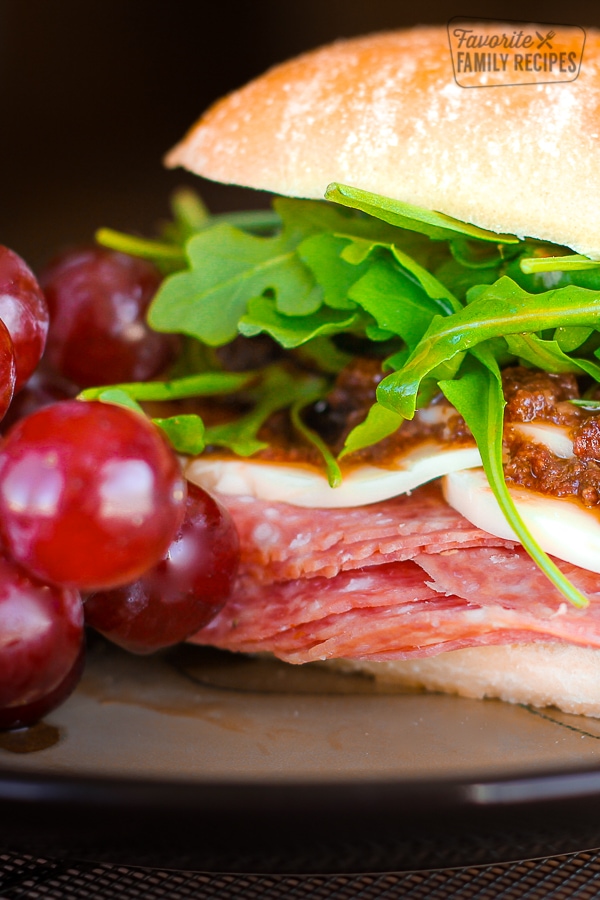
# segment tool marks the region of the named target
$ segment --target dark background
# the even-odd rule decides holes
[[[11,246],[37,268],[50,253],[67,243],[90,239],[96,227],[106,225],[152,235],[156,222],[168,214],[168,195],[176,185],[199,181],[185,173],[163,171],[161,158],[212,100],[289,56],[339,37],[428,22],[444,22],[456,15],[600,26],[600,3],[575,1],[570,3],[468,2],[461,0],[403,4],[396,0],[305,0],[300,4],[263,0],[237,4],[225,1],[187,3],[144,0],[0,0],[0,242]],[[267,202],[261,194],[247,197],[240,190],[219,188],[203,183],[202,192],[216,209]]]

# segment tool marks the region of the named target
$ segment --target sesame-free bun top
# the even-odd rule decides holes
[[[336,42],[282,64],[213,105],[166,158],[167,166],[182,166],[209,179],[295,197],[322,198],[330,182],[339,182],[453,216],[488,229],[548,240],[600,259],[600,32],[588,31],[580,72],[576,80],[559,83],[461,87],[455,79],[446,27],[434,26],[378,34]],[[482,86],[489,76],[479,75]]]

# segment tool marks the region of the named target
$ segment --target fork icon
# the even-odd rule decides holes
[[[538,46],[538,50],[545,45],[547,45],[549,49],[552,49],[551,39],[555,37],[556,32],[552,30],[549,30],[545,37],[537,31],[536,32],[539,41]]]

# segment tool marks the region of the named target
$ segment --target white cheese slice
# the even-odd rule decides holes
[[[598,513],[584,508],[572,500],[547,496],[522,488],[511,488],[510,492],[518,511],[533,537],[544,550],[551,555],[600,574],[600,517]],[[518,541],[514,532],[508,524],[481,469],[448,473],[443,480],[443,490],[446,501],[476,526],[498,537]]]
[[[340,487],[331,488],[322,470],[302,463],[294,464],[235,458],[221,458],[210,455],[197,457],[189,462],[185,470],[188,479],[210,491],[216,491],[226,494],[243,494],[269,501],[283,501],[297,506],[315,508],[333,508],[354,507],[381,501],[408,492],[451,471],[481,466],[480,452],[473,446],[454,448],[436,441],[427,441],[389,466],[359,465],[346,470]]]
[[[545,445],[554,455],[560,458],[569,458],[574,455],[573,448],[573,443],[566,428],[549,423],[513,423],[509,426],[512,430],[520,433],[529,441]]]

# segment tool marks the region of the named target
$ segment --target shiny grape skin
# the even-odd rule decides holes
[[[64,703],[75,689],[81,679],[85,664],[85,643],[82,639],[80,651],[71,668],[62,680],[53,690],[37,699],[22,705],[8,707],[0,710],[0,729],[9,729],[22,728],[33,725],[50,712]]]
[[[177,336],[160,334],[151,330],[145,320],[146,310],[161,281],[161,273],[149,262],[100,247],[90,246],[68,250],[53,260],[40,274],[40,282],[47,298],[51,319],[45,358],[52,368],[82,388],[103,384],[147,380],[162,371],[173,360],[178,344]]]
[[[36,368],[43,354],[49,326],[49,315],[46,300],[38,282],[32,272],[21,257],[5,246],[0,246],[0,318],[6,326],[13,341],[16,366],[15,392],[27,381]]]
[[[132,581],[162,558],[184,518],[186,487],[177,458],[158,429],[138,412],[109,404],[71,400],[50,405],[17,422],[9,431],[0,450],[0,532],[4,546],[16,561],[43,581],[87,590],[110,587]]]
[[[163,560],[133,584],[109,591],[95,593],[87,599],[84,607],[86,622],[113,642],[134,653],[149,653],[185,640],[209,622],[221,609],[230,593],[236,576],[239,562],[239,535],[230,514],[220,503],[196,485],[189,484],[185,519]]]
[[[13,398],[16,379],[16,373],[15,356],[13,350],[13,343],[9,333],[4,323],[0,320],[0,420],[5,416]]]
[[[72,399],[79,393],[78,388],[52,371],[48,370],[41,365],[13,399],[1,423],[1,427],[3,434],[18,421],[28,415],[38,410],[61,400]]]
[[[28,724],[36,720],[48,710],[46,700],[57,706],[66,695],[58,690],[70,676],[81,655],[84,636],[83,627],[83,605],[78,591],[44,584],[31,577],[3,553],[0,553],[0,727],[7,728]]]

